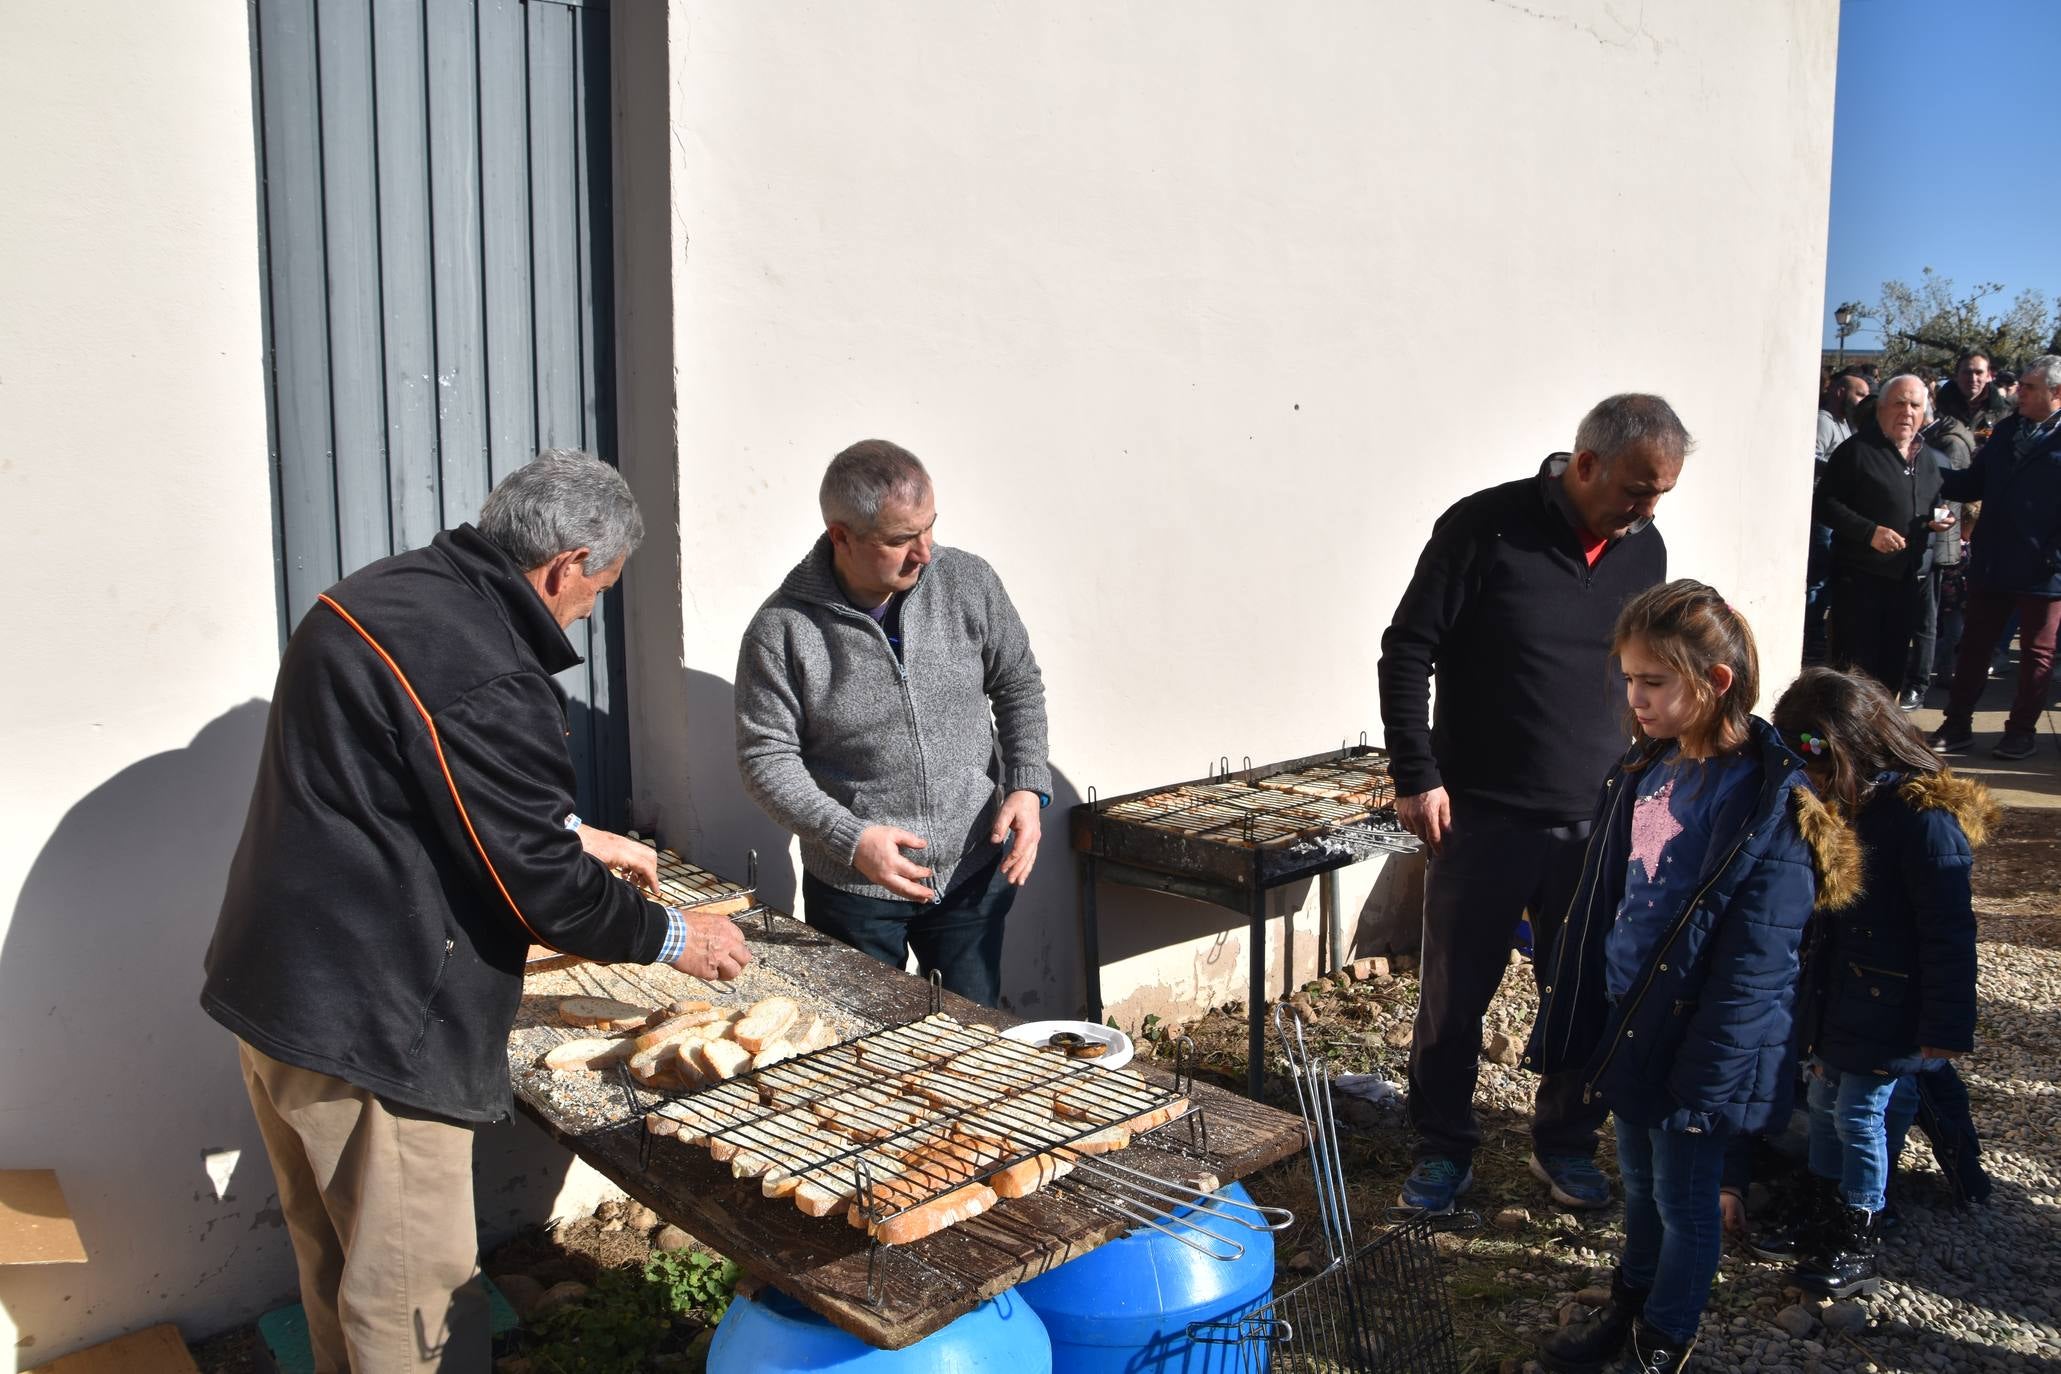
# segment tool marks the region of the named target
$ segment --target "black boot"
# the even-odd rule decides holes
[[[1633,1324],[1643,1310],[1647,1293],[1625,1285],[1621,1270],[1613,1273],[1610,1301],[1589,1316],[1550,1333],[1540,1343],[1540,1360],[1553,1374],[1594,1374],[1623,1350]]]
[[[1876,1253],[1880,1216],[1861,1208],[1842,1206],[1837,1216],[1814,1237],[1808,1252],[1794,1272],[1794,1282],[1808,1292],[1836,1299],[1873,1295],[1881,1284]]]
[[[1765,1221],[1752,1229],[1746,1248],[1759,1259],[1794,1264],[1809,1250],[1812,1233],[1825,1227],[1838,1208],[1837,1184],[1804,1171],[1783,1181],[1774,1188]]]
[[[1639,1320],[1634,1325],[1631,1337],[1631,1355],[1630,1368],[1642,1374],[1678,1374],[1687,1369],[1695,1343],[1693,1334],[1687,1341],[1680,1341]]]

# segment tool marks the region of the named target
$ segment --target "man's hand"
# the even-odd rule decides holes
[[[936,894],[921,881],[931,876],[932,869],[919,865],[902,854],[901,849],[925,849],[926,841],[911,832],[894,827],[876,825],[865,828],[854,851],[853,866],[872,882],[911,901],[929,902]]]
[[[670,965],[677,970],[708,981],[732,981],[752,959],[740,929],[728,916],[689,912],[684,915],[687,926],[686,943],[682,952]]]
[[[1905,550],[1907,541],[1902,534],[1885,526],[1877,525],[1870,539],[1870,546],[1878,553],[1891,553]]]
[[[613,871],[619,869],[630,874],[633,882],[654,896],[658,890],[658,870],[656,849],[589,824],[582,824],[577,833],[585,852]]]
[[[1000,867],[1001,875],[1012,885],[1021,886],[1026,882],[1036,861],[1041,832],[1042,797],[1035,791],[1019,790],[1008,794],[997,814],[991,840],[1000,844],[1013,830],[1015,839]]]
[[[1451,825],[1450,801],[1447,791],[1441,786],[1420,794],[1398,797],[1396,804],[1397,819],[1405,830],[1422,840],[1437,854],[1442,852],[1443,841]]]

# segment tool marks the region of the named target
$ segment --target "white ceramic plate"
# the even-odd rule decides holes
[[[1001,1035],[1026,1044],[1041,1045],[1056,1032],[1069,1031],[1090,1039],[1098,1040],[1111,1047],[1107,1053],[1097,1058],[1080,1061],[1109,1069],[1120,1068],[1132,1059],[1134,1050],[1133,1042],[1124,1032],[1090,1022],[1074,1020],[1046,1020],[1026,1023],[1004,1029]]]

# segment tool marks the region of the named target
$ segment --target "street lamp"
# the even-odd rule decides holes
[[[1849,302],[1841,304],[1833,311],[1837,330],[1838,347],[1836,367],[1844,369],[1844,346],[1847,339],[1856,329],[1861,309],[1858,303]]]

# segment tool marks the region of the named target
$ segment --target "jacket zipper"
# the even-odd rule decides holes
[[[1685,927],[1691,916],[1756,831],[1748,830],[1684,908],[1666,937],[1650,957],[1644,980],[1618,1022],[1619,1030],[1592,1075],[1584,1085],[1583,1098],[1585,1103],[1593,1101],[1596,1083],[1600,1080],[1625,1036],[1626,1030],[1658,971],[1663,956]]]
[[[1614,827],[1614,819],[1624,794],[1616,785],[1628,776],[1620,774],[1606,781],[1606,788],[1615,789],[1610,809],[1602,826],[1593,829],[1585,854],[1581,878],[1577,884],[1587,881],[1599,839]],[[1595,899],[1595,884],[1589,883],[1589,900],[1584,909],[1581,957],[1577,958],[1574,993],[1578,994],[1581,968],[1585,960],[1585,952],[1591,924],[1589,918]],[[1563,920],[1557,945],[1552,987],[1558,989],[1565,968],[1567,921]],[[1563,1044],[1563,1054],[1571,1044],[1573,1029],[1571,1020]]]
[[[420,1052],[426,1042],[435,1002],[440,993],[455,951],[455,939],[448,936],[444,943],[443,954],[437,973],[423,1007],[423,1020],[417,1036],[408,1053],[411,1058]]]
[[[833,605],[834,610],[863,618],[874,630],[895,668],[902,691],[906,720],[915,746],[918,778],[919,824],[926,830],[931,830],[927,808],[928,795],[927,760],[907,668],[909,645],[908,625],[905,618],[902,628],[902,651],[897,654],[883,623],[870,615],[845,605]],[[935,862],[930,862],[931,875],[926,881],[932,889],[932,902],[940,901],[942,896],[937,880]],[[904,596],[904,612],[915,589]]]

